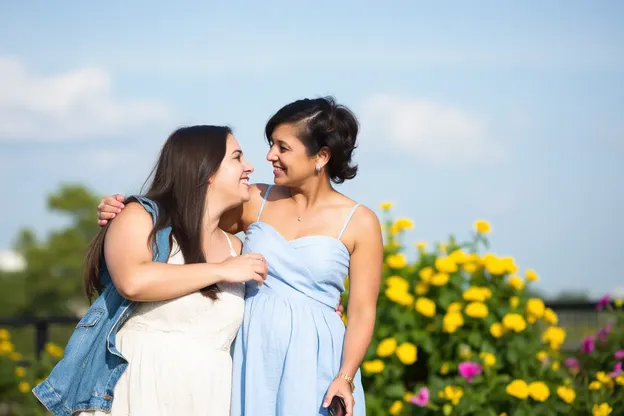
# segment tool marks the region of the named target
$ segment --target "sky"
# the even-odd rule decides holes
[[[514,256],[521,269],[534,268],[542,277],[536,288],[552,296],[564,290],[581,291],[596,297],[624,288],[619,266],[624,244],[624,116],[624,3],[619,1],[419,2],[316,1],[297,4],[280,0],[262,3],[181,1],[157,4],[145,1],[92,3],[72,0],[57,2],[38,0],[27,2],[0,1],[0,191],[5,197],[0,216],[0,250],[10,250],[21,227],[33,227],[42,238],[48,230],[62,226],[65,220],[46,211],[46,197],[64,183],[82,183],[98,195],[138,192],[169,132],[189,124],[229,124],[255,168],[254,182],[272,182],[271,168],[265,159],[264,122],[283,105],[298,98],[331,95],[356,112],[362,126],[355,157],[360,169],[357,177],[338,189],[379,213],[379,202],[394,201],[393,214],[414,219],[415,229],[404,236],[408,254],[414,252],[412,241],[470,237],[473,221],[483,217],[492,223],[491,252]]]

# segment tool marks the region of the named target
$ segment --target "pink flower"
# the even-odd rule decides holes
[[[621,362],[617,362],[614,367],[613,372],[612,372],[608,375],[613,379],[617,377],[621,374],[622,374],[622,364]]]
[[[568,358],[564,360],[564,365],[570,369],[576,372],[580,371],[580,364],[577,358],[573,357]]]
[[[482,368],[480,364],[471,362],[464,362],[459,364],[458,368],[459,374],[463,377],[470,383],[473,381],[474,377],[482,373]]]
[[[606,327],[597,331],[597,335],[603,343],[607,341],[607,337],[608,335],[611,331],[613,327],[613,323],[612,322],[608,322],[605,326]]]
[[[430,395],[429,390],[427,387],[423,387],[419,389],[418,394],[410,399],[411,403],[412,403],[421,407],[422,407],[426,406],[429,402]]]
[[[616,351],[614,354],[614,356],[616,360],[620,360],[620,359],[624,358],[624,349],[623,349]]]
[[[609,304],[610,300],[609,296],[607,295],[600,299],[596,306],[596,310],[601,311]]]
[[[591,335],[582,340],[582,350],[585,354],[589,354],[593,352],[595,348],[595,337]]]

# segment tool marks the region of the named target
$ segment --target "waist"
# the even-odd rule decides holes
[[[335,310],[339,300],[339,296],[337,293],[334,298],[326,293],[321,291],[315,291],[310,289],[303,291],[293,287],[277,279],[271,279],[270,283],[265,283],[259,287],[254,281],[246,285],[246,298],[249,297],[266,294],[267,295],[290,299],[299,303],[304,303],[312,307]]]

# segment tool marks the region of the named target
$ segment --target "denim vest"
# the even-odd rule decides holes
[[[120,377],[129,364],[116,347],[116,335],[119,329],[135,309],[136,303],[123,298],[116,289],[104,262],[100,272],[100,281],[104,289],[77,325],[66,346],[64,356],[57,364],[46,379],[32,389],[33,393],[38,399],[52,414],[68,416],[81,411],[96,410],[110,412],[112,404],[114,389]],[[169,243],[170,227],[165,227],[157,233],[153,246],[153,261],[166,262],[169,256]],[[151,215],[155,223],[159,209],[154,202],[144,197],[134,197]]]

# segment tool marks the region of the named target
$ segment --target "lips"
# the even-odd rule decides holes
[[[249,177],[247,176],[243,177],[241,177],[240,182],[247,185],[249,184]]]

